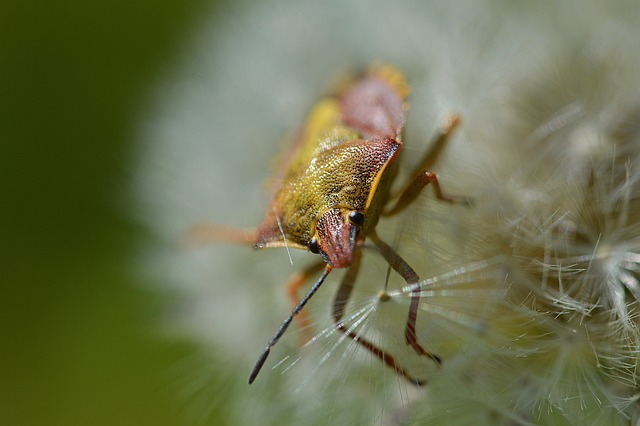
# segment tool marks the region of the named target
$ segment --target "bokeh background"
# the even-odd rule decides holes
[[[181,238],[190,225],[206,219],[237,226],[259,224],[266,204],[263,182],[285,137],[300,124],[313,101],[343,73],[380,59],[406,70],[413,87],[407,133],[409,164],[423,148],[438,122],[451,111],[461,113],[464,123],[437,169],[451,193],[473,193],[480,202],[477,210],[449,210],[425,201],[410,215],[384,229],[387,236],[425,277],[442,277],[455,266],[466,265],[455,277],[477,283],[492,281],[467,266],[479,259],[481,268],[492,265],[482,234],[492,230],[491,218],[514,213],[524,220],[540,212],[529,206],[547,197],[570,201],[541,208],[565,209],[580,193],[581,160],[609,158],[610,139],[625,138],[629,164],[637,164],[638,23],[640,12],[634,1],[570,1],[560,4],[502,1],[271,1],[85,2],[61,0],[49,5],[8,0],[0,4],[0,169],[2,246],[0,280],[5,290],[0,300],[0,425],[407,424],[414,406],[428,424],[572,424],[572,419],[593,420],[593,424],[628,424],[637,418],[635,358],[620,355],[624,379],[612,382],[593,365],[590,350],[581,362],[581,345],[556,375],[543,376],[563,349],[564,324],[527,330],[537,341],[518,347],[509,321],[520,304],[510,301],[503,321],[490,322],[497,298],[491,285],[460,290],[464,297],[443,297],[442,316],[456,327],[422,326],[424,338],[432,337],[453,361],[444,373],[426,370],[434,385],[418,391],[332,333],[327,308],[338,277],[330,279],[308,308],[316,332],[324,331],[325,342],[299,347],[304,334],[292,327],[252,388],[246,385],[247,373],[264,343],[289,309],[282,284],[306,261],[305,253],[293,253],[293,267],[284,251],[254,252],[241,246],[188,247]],[[385,280],[386,266],[374,259],[365,264],[368,275],[358,287],[359,303],[366,307]],[[523,264],[540,268],[538,237],[548,224],[526,222],[532,235],[515,234],[514,245],[524,244]],[[630,307],[630,342],[637,342],[637,298],[622,286],[621,312]],[[611,185],[637,204],[637,171]],[[630,226],[619,231],[633,243],[620,252],[637,254],[638,227]],[[512,380],[538,352],[538,369],[531,376]],[[628,399],[598,405],[599,391]],[[573,397],[568,414],[553,404],[566,394]],[[576,364],[588,381],[566,381]],[[401,319],[405,311],[370,316],[374,320]],[[399,328],[396,323],[380,335],[386,344]],[[521,287],[523,302],[536,283]],[[523,322],[532,323],[541,318],[525,313]],[[475,360],[480,358],[484,374],[477,374]],[[557,316],[576,314],[568,307]],[[543,149],[525,144],[540,140]]]
[[[132,175],[131,152],[144,105],[169,64],[178,58],[204,11],[216,10],[217,2],[189,1],[86,1],[26,2],[9,0],[0,3],[0,146],[0,192],[3,198],[0,225],[2,231],[0,319],[0,425],[185,425],[173,391],[167,384],[167,370],[190,349],[179,342],[160,339],[151,326],[158,307],[158,295],[144,290],[144,278],[130,266],[140,241],[148,237],[130,213],[131,202],[128,193]]]

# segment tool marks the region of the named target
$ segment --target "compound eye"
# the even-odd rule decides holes
[[[312,238],[310,242],[309,243],[309,249],[312,253],[319,254],[320,251],[319,250],[318,240],[316,238]]]
[[[365,216],[361,212],[355,211],[353,211],[349,213],[349,220],[355,225],[361,228],[364,224]]]

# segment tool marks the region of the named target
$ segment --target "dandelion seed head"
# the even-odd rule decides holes
[[[342,276],[336,270],[305,309],[312,321],[312,338],[295,345],[304,332],[292,325],[253,387],[228,387],[238,397],[229,407],[231,420],[239,424],[388,424],[398,418],[419,424],[466,424],[483,419],[486,424],[622,424],[637,415],[640,279],[640,109],[638,105],[638,10],[633,2],[570,1],[555,5],[499,1],[413,2],[289,2],[270,0],[251,7],[236,3],[208,22],[195,37],[189,52],[154,99],[140,152],[140,170],[135,189],[141,216],[161,242],[147,251],[140,264],[177,297],[168,317],[172,330],[186,335],[244,380],[254,356],[291,308],[283,288],[289,275],[307,263],[306,253],[291,251],[293,268],[286,253],[220,247],[186,250],[175,243],[182,230],[205,219],[237,226],[259,224],[266,207],[261,182],[274,170],[270,158],[277,158],[278,142],[296,130],[309,106],[341,73],[377,60],[393,63],[407,72],[412,88],[400,175],[413,167],[442,118],[455,111],[463,120],[435,169],[445,192],[472,198],[471,208],[438,202],[428,186],[414,206],[399,218],[381,218],[379,232],[418,273],[420,300],[416,330],[420,343],[445,359],[439,368],[405,345],[404,329],[413,290],[393,270],[386,281],[387,264],[371,251],[365,253],[362,271],[345,311],[344,324],[393,354],[429,384],[416,390],[339,331],[331,316],[333,296]]]

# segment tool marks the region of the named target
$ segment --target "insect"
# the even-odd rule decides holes
[[[334,268],[347,268],[333,302],[332,315],[338,330],[367,350],[400,375],[417,385],[426,383],[407,372],[390,354],[350,329],[342,320],[351,291],[357,278],[363,249],[375,248],[392,268],[409,284],[419,283],[419,276],[403,258],[377,235],[376,226],[380,217],[398,214],[412,204],[425,185],[432,184],[437,198],[449,202],[461,201],[442,194],[436,174],[428,170],[437,159],[453,129],[460,123],[457,114],[449,117],[435,136],[431,146],[398,194],[392,197],[391,186],[396,177],[399,155],[403,148],[402,138],[409,87],[403,75],[392,66],[375,66],[365,73],[352,78],[334,94],[319,101],[312,110],[285,158],[275,178],[270,205],[263,223],[254,231],[225,231],[214,227],[211,239],[251,242],[257,248],[285,247],[303,249],[319,255],[319,259],[291,279],[288,289],[295,307],[268,342],[249,376],[249,384],[253,383],[274,346]],[[417,354],[427,357],[438,365],[442,362],[440,357],[424,349],[417,340],[416,325],[420,294],[417,287],[412,293],[404,334],[405,341]],[[297,291],[320,272],[315,283],[302,299],[298,301]],[[374,244],[364,247],[365,238]]]

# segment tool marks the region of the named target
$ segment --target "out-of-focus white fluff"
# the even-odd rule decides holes
[[[289,2],[272,0],[228,6],[210,18],[153,100],[139,150],[139,171],[134,189],[141,202],[140,215],[159,238],[140,263],[178,297],[169,320],[203,347],[203,358],[185,376],[185,388],[194,387],[203,407],[224,401],[233,424],[607,424],[628,424],[637,420],[638,312],[640,289],[640,11],[632,1],[570,1],[559,4],[499,1],[456,1],[444,3],[412,1]],[[336,332],[330,321],[330,303],[339,275],[332,277],[308,306],[317,338],[300,349],[295,343],[300,334],[293,328],[275,349],[267,366],[251,389],[242,384],[256,356],[289,310],[283,285],[290,274],[302,267],[311,255],[294,253],[293,267],[284,251],[254,252],[242,247],[186,248],[177,243],[184,230],[203,219],[238,226],[254,226],[261,221],[266,205],[261,183],[270,173],[280,142],[299,126],[312,102],[342,73],[375,61],[391,62],[406,72],[412,86],[402,167],[409,169],[442,119],[451,111],[461,114],[463,122],[436,169],[445,191],[473,197],[472,208],[437,203],[428,189],[412,211],[381,224],[381,233],[424,278],[418,332],[421,342],[445,359],[441,369],[416,356],[403,344],[402,329],[409,298],[399,277],[390,274],[391,303],[381,303],[376,294],[385,283],[386,265],[374,254],[368,255],[349,308],[350,322],[430,381],[424,389],[413,388]],[[229,387],[207,382],[209,367],[214,381],[226,377]],[[208,353],[216,354],[219,364],[208,365]]]

